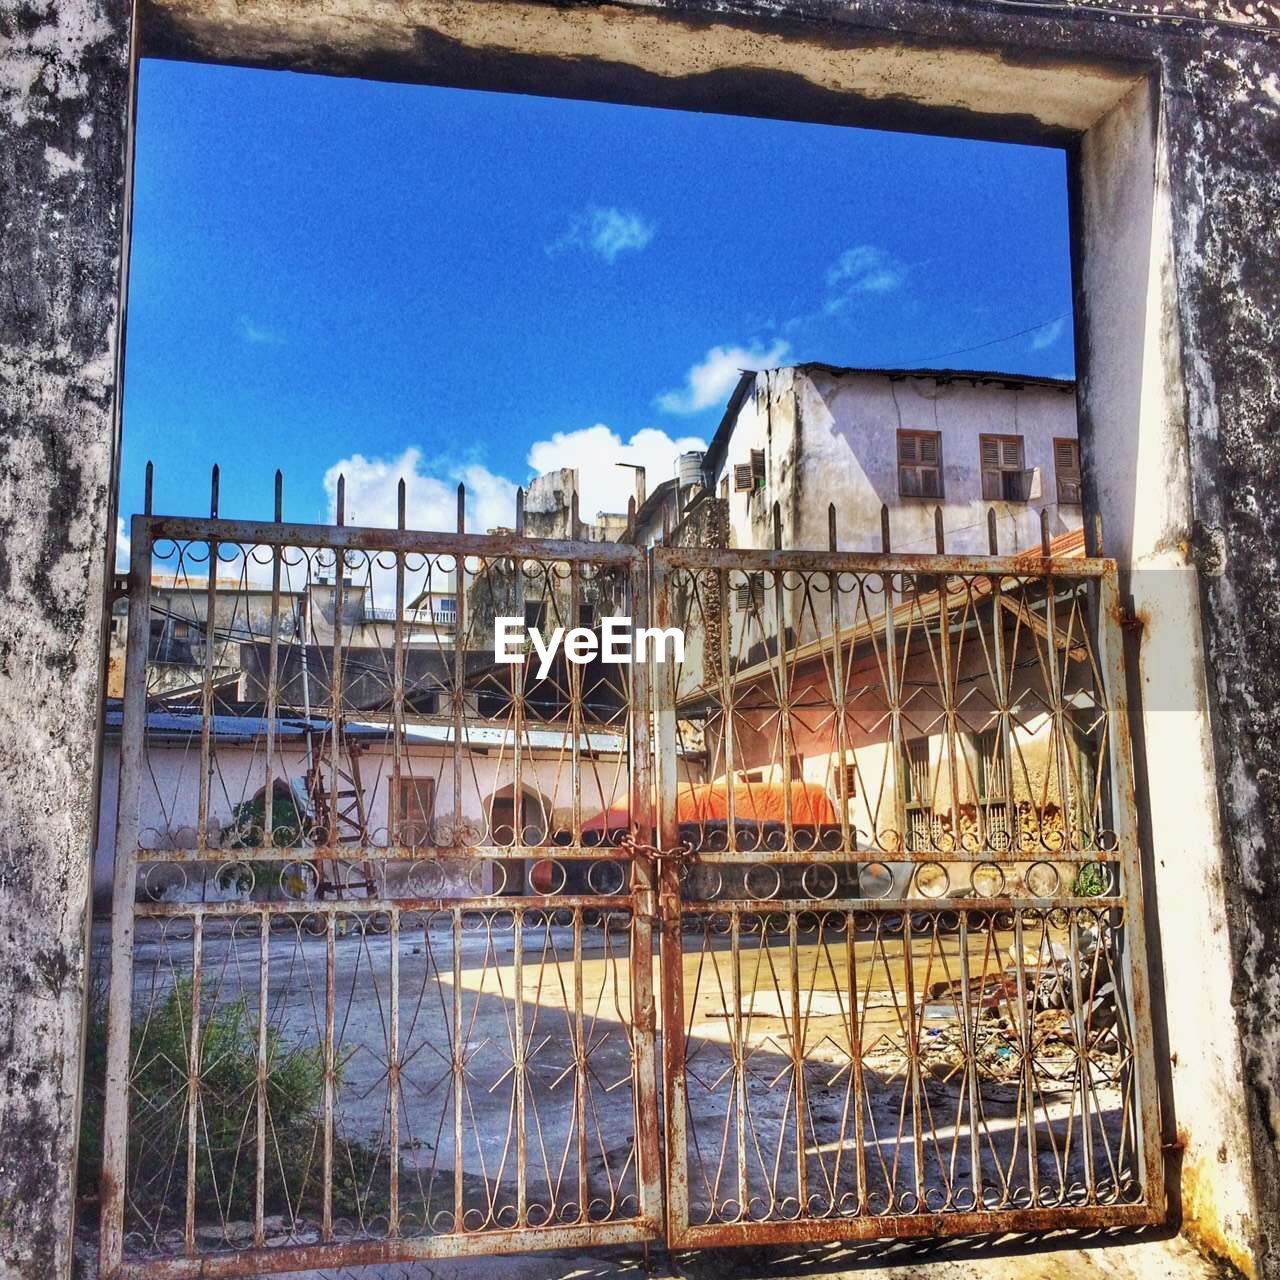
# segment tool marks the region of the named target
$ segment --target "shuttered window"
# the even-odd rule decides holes
[[[735,464],[733,471],[735,492],[755,492],[765,487],[765,450],[751,450],[749,462]]]
[[[1079,440],[1068,438],[1059,438],[1054,441],[1055,472],[1057,489],[1057,497],[1059,504],[1077,506],[1082,504],[1082,492]]]
[[[980,440],[980,453],[982,480],[982,498],[987,501],[1027,502],[1030,498],[1032,473],[1025,468],[1023,437],[1019,436],[981,435]]]
[[[840,766],[841,797],[846,800],[854,798],[857,793],[857,767],[856,762],[848,762]]]
[[[735,588],[735,596],[737,608],[740,612],[754,611],[758,612],[763,608],[765,599],[765,586],[763,577],[757,575]]]
[[[939,499],[943,497],[940,432],[900,430],[898,434],[898,460],[899,492],[901,496]]]
[[[429,778],[402,777],[400,781],[399,804],[399,815],[400,843],[411,845],[429,845],[432,841],[432,830],[434,815],[435,781]]]

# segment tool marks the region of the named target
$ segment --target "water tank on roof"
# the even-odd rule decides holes
[[[680,455],[678,462],[678,480],[681,488],[695,484],[701,486],[705,485],[704,474],[705,453],[700,451],[689,451]]]

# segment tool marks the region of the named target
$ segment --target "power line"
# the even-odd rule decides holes
[[[1064,312],[1059,315],[1012,333],[976,344],[946,351],[892,362],[897,365],[907,367],[918,365],[926,361],[963,354],[1002,343],[1040,330],[1067,318],[1071,312]]]

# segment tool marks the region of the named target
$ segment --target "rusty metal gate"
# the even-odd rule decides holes
[[[493,662],[494,617],[509,615],[565,626],[612,614],[646,620],[645,553],[626,545],[147,517],[134,519],[115,869],[101,1239],[103,1275],[245,1274],[407,1259],[653,1240],[662,1232],[652,970],[651,743],[646,666],[557,666],[546,674]],[[619,824],[590,822],[600,812],[622,814]]]
[[[711,550],[404,530],[374,530],[335,526],[288,525],[270,521],[201,520],[143,515],[132,522],[125,695],[106,732],[120,744],[102,1188],[103,1276],[255,1274],[417,1259],[666,1240],[670,1247],[1155,1222],[1164,1210],[1114,564],[1081,556],[998,558]],[[683,663],[495,662],[495,627],[510,616],[547,631],[620,617],[684,630]]]
[[[1053,558],[1045,551],[1016,558],[656,548],[653,557],[656,620],[690,636],[683,668],[658,671],[659,845],[682,856],[662,861],[661,897],[668,1243],[688,1247],[1148,1223],[1162,1216],[1163,1192],[1114,563],[1079,557]]]

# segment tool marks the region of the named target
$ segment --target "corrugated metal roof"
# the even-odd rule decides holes
[[[202,723],[201,713],[154,709],[148,713],[147,730],[148,740],[185,739],[201,735]],[[215,714],[210,723],[212,736],[221,743],[246,743],[265,738],[269,723],[268,717],[253,715],[242,716]],[[509,747],[514,743],[512,731],[502,726],[489,726],[466,722],[463,732],[463,745],[478,748]],[[452,745],[455,727],[450,723],[410,723],[405,724],[405,741],[410,745]],[[300,741],[307,731],[326,733],[332,728],[329,719],[279,716],[276,721],[276,739],[281,742]],[[573,741],[570,730],[525,728],[521,735],[522,746],[533,749],[562,750]],[[585,733],[579,742],[588,750],[599,753],[624,753],[627,739],[621,734],[593,731]],[[344,728],[347,736],[372,741],[387,739],[391,727],[387,722],[346,721]],[[122,727],[122,710],[107,709],[105,726],[109,735],[118,736]]]

